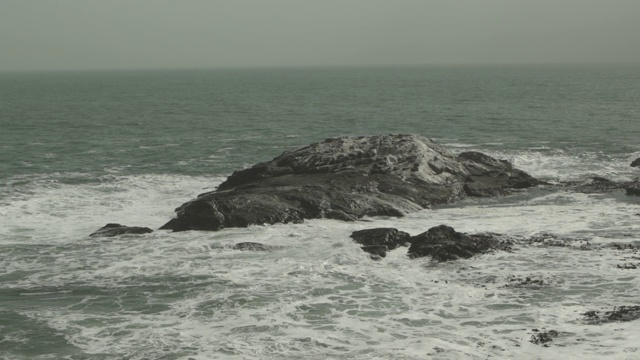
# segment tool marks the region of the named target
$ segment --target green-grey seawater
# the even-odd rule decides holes
[[[500,143],[500,149],[515,150],[543,144],[552,148],[575,148],[613,153],[637,151],[640,68],[636,65],[581,66],[438,67],[299,69],[213,70],[27,73],[0,73],[1,173],[3,178],[34,173],[74,172],[104,173],[105,169],[117,168],[126,173],[225,174],[239,167],[275,156],[285,149],[334,136],[386,133],[418,133],[437,139],[473,144]]]
[[[88,238],[88,234],[109,222],[157,228],[173,216],[174,207],[215,186],[233,171],[272,158],[287,149],[336,136],[390,133],[415,133],[428,136],[453,151],[478,150],[509,161],[537,177],[551,182],[600,176],[617,180],[635,178],[640,170],[628,166],[640,153],[640,65],[589,65],[253,69],[0,73],[0,359],[370,359],[603,358],[630,359],[638,356],[638,322],[592,325],[580,321],[582,312],[640,304],[640,279],[635,270],[617,266],[636,262],[634,250],[578,250],[582,244],[638,243],[638,199],[619,193],[599,195],[539,191],[430,209],[399,219],[369,219],[353,223],[317,219],[298,225],[261,226],[215,232],[155,233],[109,239]],[[373,262],[349,238],[351,231],[387,225],[416,234],[441,223],[468,232],[494,231],[520,237],[549,231],[571,240],[571,247],[525,247],[513,253],[498,253],[442,265],[407,258],[399,249],[380,262]],[[535,329],[554,329],[562,334],[547,348],[528,342]],[[232,250],[234,243],[254,240],[274,246],[273,251],[256,253]],[[507,287],[513,275],[544,280],[545,287]]]

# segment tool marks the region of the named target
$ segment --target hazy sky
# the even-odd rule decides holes
[[[616,62],[640,62],[640,0],[170,0],[0,0],[0,70],[149,68],[182,67],[424,64]]]

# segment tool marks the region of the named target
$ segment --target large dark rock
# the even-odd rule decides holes
[[[469,258],[477,254],[484,253],[496,249],[506,249],[508,245],[499,239],[498,235],[486,234],[477,234],[469,235],[455,231],[453,228],[445,225],[441,225],[432,228],[421,234],[415,236],[410,239],[411,245],[408,251],[408,255],[412,258],[424,257],[429,256],[434,260],[440,262],[454,260],[461,258]]]
[[[466,153],[457,157],[425,137],[414,135],[387,135],[385,136],[347,137],[331,139],[286,152],[274,159],[234,173],[214,191],[202,194],[176,209],[177,217],[161,227],[172,231],[195,230],[217,230],[228,227],[244,227],[255,224],[298,223],[311,218],[326,218],[351,221],[367,216],[400,216],[437,204],[447,203],[465,196],[490,196],[504,194],[512,190],[536,185],[538,181],[523,172],[512,168],[510,164],[479,153]]]
[[[640,167],[640,158],[638,158],[634,160],[630,165],[632,167]]]
[[[150,228],[144,227],[131,227],[124,225],[114,223],[110,223],[97,230],[89,235],[91,237],[111,237],[126,234],[141,234],[150,233],[154,231]]]

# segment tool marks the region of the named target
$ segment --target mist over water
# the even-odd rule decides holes
[[[611,243],[635,244],[638,240],[638,199],[619,193],[594,195],[538,190],[502,198],[471,200],[429,209],[401,218],[370,218],[351,223],[317,219],[298,225],[257,226],[213,232],[155,233],[106,239],[88,238],[88,234],[109,222],[157,228],[173,216],[173,209],[196,195],[215,188],[230,172],[272,158],[285,150],[334,136],[391,133],[416,133],[430,137],[454,152],[477,150],[507,160],[536,177],[553,182],[600,176],[627,181],[639,173],[628,164],[640,155],[640,69],[636,66],[415,67],[27,73],[0,74],[0,217],[0,356],[9,359],[267,359],[372,359],[600,358],[629,359],[637,357],[640,326],[635,322],[592,325],[582,321],[584,311],[606,311],[622,305],[638,305],[638,271],[617,266],[635,262],[633,251],[610,248]],[[496,232],[523,238],[547,231],[571,241],[568,247],[529,246],[444,264],[435,264],[426,259],[409,260],[401,248],[375,263],[349,237],[352,231],[382,226],[395,227],[415,235],[441,223],[464,232]],[[269,253],[232,250],[234,243],[256,240],[274,247]],[[538,329],[560,332],[548,348],[528,342]],[[543,280],[544,286],[509,287],[517,277]],[[580,250],[586,242],[599,250]]]

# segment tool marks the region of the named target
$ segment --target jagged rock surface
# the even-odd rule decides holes
[[[375,228],[356,231],[351,234],[351,238],[356,242],[362,245],[362,250],[376,256],[382,257],[386,256],[387,251],[395,249],[406,244],[409,240],[411,236],[407,233],[394,228]]]
[[[89,235],[91,237],[112,237],[125,234],[141,234],[150,233],[154,231],[147,227],[131,227],[124,225],[114,223],[110,223],[97,230]]]
[[[311,218],[326,218],[351,221],[367,216],[400,216],[437,204],[447,203],[465,196],[491,196],[505,194],[512,190],[537,185],[538,181],[507,163],[479,153],[463,153],[457,157],[425,137],[414,135],[386,135],[380,136],[346,137],[330,139],[284,153],[274,159],[234,173],[214,191],[202,194],[176,209],[177,217],[160,228],[177,231],[192,230],[217,230],[228,227],[244,227],[255,224],[298,223]]]

